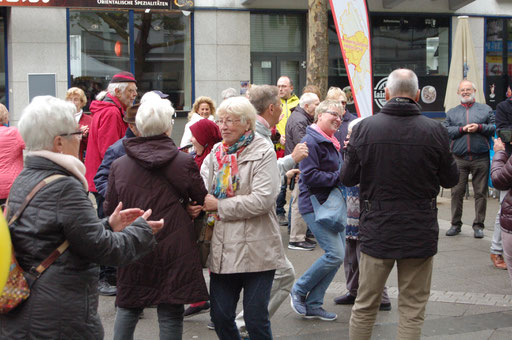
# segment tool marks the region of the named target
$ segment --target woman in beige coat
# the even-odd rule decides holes
[[[272,339],[268,308],[271,287],[275,269],[283,266],[283,248],[274,207],[280,185],[275,152],[263,138],[254,135],[256,112],[250,101],[242,97],[236,97],[225,100],[218,109],[218,115],[221,121],[221,134],[224,140],[215,146],[209,156],[205,158],[201,169],[203,177],[211,190],[205,199],[204,210],[210,212],[209,219],[214,225],[210,256],[211,279],[210,283],[211,315],[219,339],[239,339],[240,335],[235,324],[235,310],[242,289],[244,290],[243,305],[247,331],[251,339]]]

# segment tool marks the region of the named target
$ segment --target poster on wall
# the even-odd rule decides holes
[[[352,95],[358,116],[363,117],[367,117],[373,115],[373,92],[370,33],[368,13],[366,0],[330,0],[331,9],[346,70],[347,70]]]
[[[0,0],[0,6],[42,7],[62,7],[71,8],[75,7],[86,8],[113,8],[144,9],[169,9],[190,10],[194,5],[194,0],[28,0]]]

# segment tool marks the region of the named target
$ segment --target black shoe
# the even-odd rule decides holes
[[[379,307],[379,310],[382,311],[390,311],[392,309],[391,304],[392,303],[381,303]]]
[[[482,238],[484,237],[483,228],[477,227],[475,227],[474,230],[474,238]]]
[[[117,294],[117,290],[116,286],[111,286],[107,281],[102,279],[98,283],[98,293],[103,296],[114,296]]]
[[[354,304],[356,297],[352,295],[348,292],[347,294],[335,298],[334,301],[335,304],[344,305],[350,305]]]
[[[315,245],[305,242],[289,242],[288,247],[288,249],[297,250],[301,250],[310,251],[314,250],[315,246]]]
[[[307,237],[305,238],[305,242],[310,244],[315,245],[317,244],[317,242]]]
[[[199,306],[192,307],[190,306],[186,309],[183,315],[183,317],[191,317],[191,316],[207,312],[210,308],[210,302],[208,301],[206,301],[203,305]]]
[[[278,214],[280,215],[277,215],[278,222],[280,226],[286,226],[288,225],[288,221],[287,217],[283,214]]]
[[[461,227],[459,226],[453,226],[453,224],[447,232],[446,231],[446,236],[453,236],[458,235],[461,231]]]

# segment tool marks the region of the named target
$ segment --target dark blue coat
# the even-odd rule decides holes
[[[301,214],[311,213],[313,210],[310,198],[310,194],[315,194],[319,202],[323,204],[327,198],[332,188],[339,183],[339,179],[341,159],[340,153],[336,149],[331,141],[328,140],[310,126],[306,128],[306,134],[300,142],[306,142],[309,150],[309,156],[300,162],[299,168],[301,172],[300,176],[299,185],[300,192],[299,197],[299,210]]]
[[[117,159],[125,155],[126,153],[123,143],[123,139],[135,137],[135,134],[128,128],[124,137],[116,142],[108,148],[105,154],[102,162],[94,178],[94,182],[98,193],[105,197],[107,192],[108,186],[108,177],[110,172],[110,168],[113,162]]]

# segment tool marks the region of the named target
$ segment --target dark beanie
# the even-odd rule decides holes
[[[123,71],[113,76],[111,81],[109,82],[111,83],[115,83],[132,82],[136,83],[136,81],[133,74],[129,72]]]

